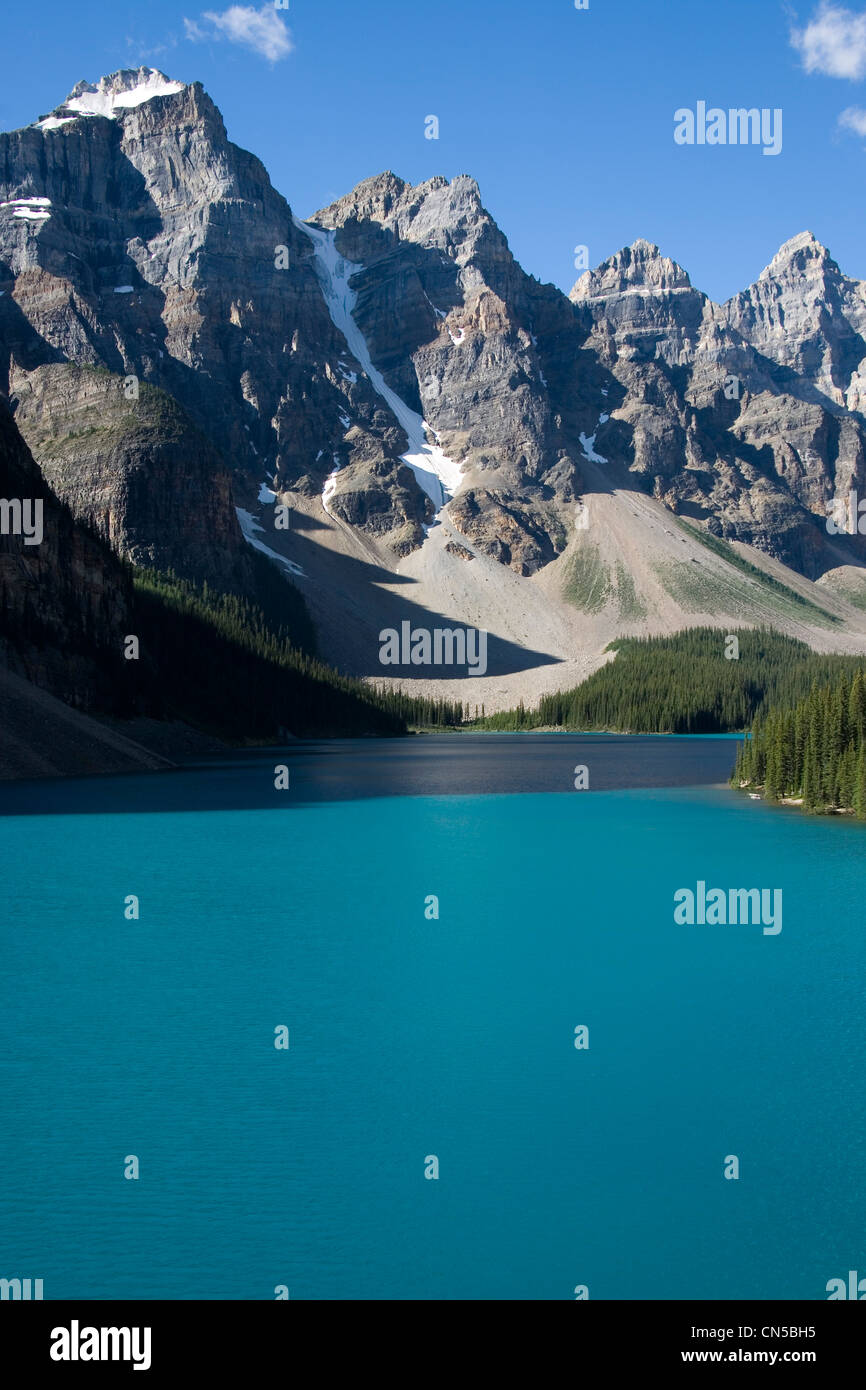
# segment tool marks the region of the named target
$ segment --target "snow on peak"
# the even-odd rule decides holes
[[[184,90],[186,84],[171,80],[158,70],[146,67],[122,70],[101,78],[96,85],[83,81],[77,84],[65,102],[49,117],[37,123],[41,129],[53,129],[81,116],[89,117],[98,116],[115,119],[126,110],[140,105],[154,98],[176,94]]]

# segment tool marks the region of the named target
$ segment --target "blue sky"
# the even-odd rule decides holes
[[[721,300],[753,281],[784,240],[808,228],[823,241],[846,272],[866,279],[864,216],[866,157],[866,4],[820,6],[819,0],[593,0],[580,12],[571,0],[293,0],[287,10],[253,2],[233,14],[225,0],[148,0],[147,4],[109,4],[104,0],[43,0],[8,9],[4,19],[4,82],[0,98],[0,129],[24,126],[62,101],[76,81],[146,62],[183,81],[201,80],[224,115],[230,138],[256,153],[297,214],[304,216],[386,167],[414,183],[436,174],[471,173],[525,269],[568,290],[575,279],[574,247],[586,244],[593,265],[641,235],[685,266],[695,285]],[[783,109],[783,148],[778,157],[764,156],[760,145],[682,146],[674,142],[674,112],[701,102],[711,106]],[[425,140],[425,117],[439,118],[439,140]]]

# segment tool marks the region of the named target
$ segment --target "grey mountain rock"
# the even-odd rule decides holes
[[[0,498],[39,504],[42,509],[42,542],[30,546],[21,534],[0,534],[0,665],[82,710],[112,707],[123,669],[123,644],[131,596],[130,579],[109,547],[73,517],[48,486],[17,429],[7,404],[0,398]]]
[[[462,175],[450,182],[439,176],[413,188],[390,173],[369,180],[312,219],[317,226],[336,231],[336,249],[360,267],[351,284],[357,296],[355,318],[366,339],[373,361],[391,388],[425,419],[464,476],[460,494],[447,511],[452,522],[484,553],[491,554],[522,574],[531,574],[565,549],[564,510],[579,490],[579,443],[572,405],[564,402],[575,380],[581,330],[561,293],[531,280],[514,260],[504,236],[483,206],[475,181]]]
[[[823,521],[832,496],[866,486],[863,402],[866,290],[844,275],[810,233],[789,241],[754,284],[725,305],[715,305],[654,244],[640,239],[582,277],[569,297],[523,272],[470,177],[434,178],[414,187],[389,172],[367,180],[310,219],[309,229],[330,234],[349,267],[357,356],[336,320],[317,245],[255,157],[228,141],[221,115],[200,84],[180,84],[149,68],[78,85],[55,112],[22,130],[0,136],[0,381],[40,467],[72,509],[132,558],[242,587],[244,546],[233,508],[251,508],[262,482],[311,504],[397,561],[422,549],[435,515],[454,531],[445,552],[490,557],[525,578],[549,567],[573,542],[575,512],[598,487],[642,490],[726,539],[744,541],[812,577],[861,554],[861,538],[829,538]],[[427,450],[440,449],[461,474],[444,506],[432,501],[412,464],[411,420],[425,422]],[[135,408],[121,407],[121,384],[132,375],[142,385]]]
[[[381,497],[357,508],[360,521],[395,533],[399,544],[420,544],[426,502],[397,462],[406,443],[396,423],[363,377],[351,383],[340,366],[347,347],[333,327],[312,267],[312,248],[257,159],[228,142],[220,114],[199,85],[170,84],[161,73],[117,73],[89,94],[115,99],[169,86],[177,89],[101,115],[72,114],[67,103],[45,122],[0,137],[0,389],[9,390],[10,363],[24,371],[63,362],[104,368],[122,378],[131,374],[174,397],[240,481],[240,490],[273,475],[309,494],[320,493],[335,461],[373,471]]]
[[[579,280],[570,296],[579,313],[591,323],[589,342],[626,392],[614,419],[625,426],[619,437],[619,456],[669,507],[704,521],[717,536],[749,542],[813,578],[838,560],[838,543],[828,539],[825,522],[831,498],[863,483],[865,420],[844,401],[857,401],[857,367],[863,355],[855,328],[863,287],[842,277],[809,233],[786,244],[755,285],[722,307],[692,288],[685,273],[649,243],[639,241]],[[849,550],[860,554],[859,538],[850,539]]]
[[[222,457],[174,398],[148,383],[140,383],[132,400],[125,395],[124,379],[101,369],[54,362],[25,373],[13,363],[8,386],[17,424],[33,455],[40,460],[42,474],[59,498],[118,552],[137,564],[243,588],[247,558],[231,499],[231,479]]]

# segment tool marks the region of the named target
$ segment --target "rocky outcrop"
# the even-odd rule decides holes
[[[12,671],[82,710],[122,707],[124,680],[123,644],[131,598],[130,579],[107,545],[75,520],[44,481],[12,418],[7,402],[0,397],[0,498],[4,502],[0,545],[0,660]],[[30,529],[30,542],[24,529],[14,530],[14,512],[7,514],[5,504],[17,502],[40,507],[40,525]]]
[[[119,554],[141,566],[174,571],[223,587],[243,586],[247,556],[233,507],[230,477],[219,453],[173,398],[149,383],[130,383],[101,369],[59,362],[25,372],[13,366],[10,372],[10,397],[17,424],[46,481],[62,501]]]
[[[354,508],[362,524],[396,532],[398,544],[420,544],[426,507],[413,478],[401,477],[397,462],[406,443],[397,423],[360,372],[331,321],[313,267],[312,247],[256,158],[228,142],[221,116],[199,84],[184,86],[145,69],[117,74],[91,89],[82,84],[50,118],[0,138],[0,384],[8,389],[12,363],[25,372],[63,362],[103,368],[121,379],[131,375],[173,397],[210,442],[215,491],[222,493],[227,468],[239,475],[241,492],[267,477],[311,495],[321,493],[335,463],[383,478],[386,496]],[[160,546],[158,536],[144,537],[135,517],[128,526],[146,549]]]
[[[390,387],[425,419],[446,453],[463,471],[460,497],[448,509],[449,518],[478,548],[526,576],[555,558],[565,543],[564,510],[579,490],[578,437],[573,402],[581,337],[580,327],[560,292],[531,280],[516,262],[501,231],[483,207],[476,183],[464,175],[449,182],[440,176],[414,188],[388,173],[368,181],[312,218],[316,226],[336,231],[336,248],[359,268],[350,283],[357,296],[354,318],[364,335],[374,363]]]
[[[862,415],[866,409],[866,286],[844,275],[812,233],[806,231],[786,242],[754,284],[724,305],[725,321],[777,370],[772,374],[781,386],[794,386],[793,394],[801,394],[808,386],[830,406]]]
[[[623,462],[670,508],[703,521],[714,534],[752,544],[813,578],[821,574],[833,553],[838,564],[838,541],[829,542],[825,523],[830,500],[863,480],[865,421],[843,403],[856,397],[857,335],[851,326],[859,300],[855,283],[844,284],[808,233],[784,247],[754,288],[721,307],[693,289],[685,272],[649,243],[640,240],[579,280],[570,297],[589,330],[588,343],[621,388],[602,447],[611,460]],[[852,556],[861,553],[860,538],[847,538]],[[817,308],[824,294],[829,306],[822,320]],[[839,311],[847,303],[849,318]]]

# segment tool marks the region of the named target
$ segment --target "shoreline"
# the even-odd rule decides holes
[[[803,796],[795,797],[786,796],[775,798],[766,796],[764,784],[736,783],[732,781],[728,784],[733,792],[760,802],[773,809],[783,808],[800,811],[804,816],[812,818],[825,817],[834,817],[856,822],[858,818],[854,807],[842,807],[829,805],[821,809],[806,808]]]

